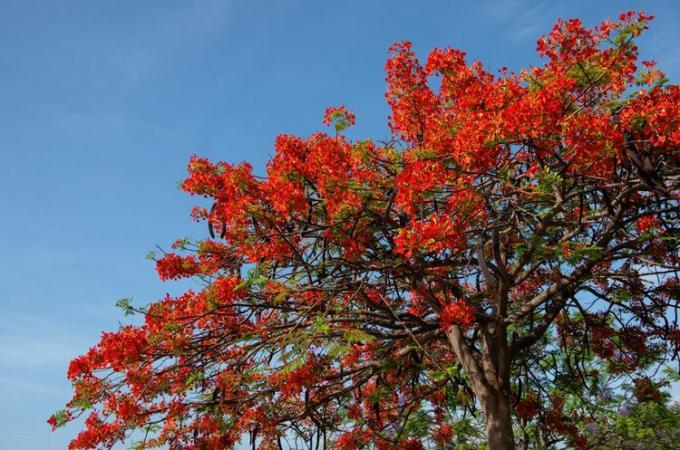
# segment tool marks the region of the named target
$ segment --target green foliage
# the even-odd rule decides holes
[[[404,427],[404,431],[407,435],[420,438],[427,436],[429,432],[430,423],[430,419],[426,412],[422,410],[418,410],[408,418],[406,422]]]
[[[237,285],[235,289],[240,289],[245,288],[250,289],[254,287],[263,288],[268,280],[268,278],[263,274],[266,273],[266,269],[260,265],[257,265],[250,270],[249,270],[246,277],[243,282]]]
[[[543,170],[537,173],[538,191],[545,193],[553,193],[558,186],[562,183],[563,179],[558,173],[551,171],[549,167],[545,167]]]
[[[68,411],[64,410],[61,410],[56,412],[53,416],[54,420],[54,428],[58,428],[66,424],[69,420],[69,415]]]
[[[668,399],[657,402],[645,402],[630,404],[624,403],[618,414],[613,414],[608,423],[602,425],[598,425],[597,432],[591,440],[599,448],[605,450],[623,449],[640,450],[664,450],[674,448],[680,448],[680,403],[670,404]]]
[[[122,298],[117,301],[115,305],[115,306],[123,311],[124,316],[129,316],[134,314],[135,310],[131,303],[132,299],[128,297],[124,298]]]
[[[286,360],[286,364],[280,369],[279,373],[282,375],[287,375],[303,366],[307,362],[308,358],[308,354],[295,354],[290,360],[290,353],[289,356]]]
[[[362,330],[356,329],[349,329],[344,334],[344,339],[349,342],[360,343],[368,343],[374,341],[374,337]]]
[[[203,372],[199,371],[193,371],[186,380],[185,382],[185,386],[186,390],[190,390],[192,389],[197,385],[204,379],[204,375]]]
[[[329,357],[334,358],[338,358],[343,356],[349,353],[351,349],[350,347],[346,345],[339,342],[335,342],[328,346],[326,353]]]
[[[331,332],[331,328],[328,324],[323,316],[317,316],[313,322],[310,328],[310,334],[314,335],[319,334],[323,335],[327,335]]]

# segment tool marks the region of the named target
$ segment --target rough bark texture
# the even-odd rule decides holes
[[[484,413],[486,424],[487,439],[490,450],[502,450],[515,449],[510,402],[508,394],[509,376],[509,363],[505,328],[491,325],[483,329],[484,342],[482,353],[475,354],[474,350],[465,341],[464,335],[458,326],[452,326],[447,332],[449,342],[459,361],[470,376],[472,388],[479,402]]]
[[[485,414],[487,438],[490,450],[507,450],[515,448],[510,407],[508,399],[504,393],[491,391],[486,398],[480,395],[480,401]]]

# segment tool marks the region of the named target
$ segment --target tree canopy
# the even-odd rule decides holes
[[[639,60],[635,41],[652,17],[630,11],[589,29],[576,19],[560,21],[536,45],[543,64],[516,72],[502,68],[496,75],[454,48],[434,49],[421,65],[408,42],[394,43],[385,67],[391,141],[349,140],[343,131],[355,123],[355,116],[343,106],[327,109],[323,121],[333,131],[305,137],[279,135],[264,176],[256,176],[248,163],[233,165],[192,156],[182,189],[202,199],[192,212],[193,219],[206,222],[209,235],[197,240],[179,239],[171,252],[155,257],[160,279],[196,278],[202,287],[140,307],[121,300],[124,311],[141,314],[144,321],[102,334],[100,342],[69,365],[68,377],[74,384],[73,399],[49,420],[55,428],[85,413],[85,427],[70,445],[71,449],[109,448],[121,441],[133,441],[136,448],[229,449],[248,437],[253,448],[421,449],[426,448],[592,448],[625,425],[612,400],[627,391],[643,417],[664,417],[671,428],[678,425],[661,392],[680,345],[677,311],[679,297],[680,87],[671,84],[653,62]]]

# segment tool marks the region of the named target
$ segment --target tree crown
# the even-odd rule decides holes
[[[335,130],[303,138],[280,134],[264,177],[255,176],[247,163],[233,165],[192,156],[182,189],[209,202],[195,207],[191,216],[208,224],[210,239],[175,241],[172,251],[156,259],[158,274],[163,281],[194,276],[203,287],[138,308],[123,300],[119,307],[143,314],[144,322],[104,334],[97,346],[71,362],[67,375],[76,387],[72,401],[49,420],[55,427],[91,409],[84,428],[69,448],[108,448],[141,429],[138,448],[228,448],[249,433],[253,447],[279,449],[288,438],[350,450],[361,447],[421,449],[427,441],[442,446],[478,444],[482,439],[480,407],[486,419],[490,447],[494,448],[490,418],[505,415],[523,444],[588,446],[587,425],[606,422],[617,383],[628,381],[640,401],[659,401],[659,380],[651,373],[679,352],[680,331],[670,310],[677,307],[680,87],[670,84],[652,62],[639,62],[635,39],[647,26],[650,16],[632,12],[588,30],[577,20],[560,21],[536,46],[545,63],[516,73],[504,69],[496,76],[455,48],[435,49],[421,66],[407,41],[393,44],[385,69],[392,141],[349,140],[342,134],[356,119],[345,107],[329,108],[323,121]],[[439,89],[432,89],[431,77],[440,78]]]

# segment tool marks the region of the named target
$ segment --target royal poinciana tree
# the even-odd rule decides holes
[[[176,241],[173,252],[157,256],[157,270],[163,281],[193,276],[202,287],[137,308],[123,300],[119,305],[144,319],[104,335],[94,348],[71,362],[67,375],[76,388],[72,401],[49,420],[56,427],[86,413],[84,429],[71,443],[70,449],[110,448],[119,441],[134,440],[137,448],[222,449],[244,444],[260,448],[410,449],[484,447],[499,449],[597,446],[588,437],[606,428],[611,399],[629,392],[640,403],[660,400],[660,375],[678,356],[680,333],[677,322],[680,161],[680,87],[670,84],[652,62],[639,61],[635,40],[651,18],[643,14],[628,13],[588,30],[577,20],[561,21],[537,43],[543,65],[516,72],[503,69],[495,76],[477,62],[467,64],[464,52],[449,48],[433,50],[421,66],[407,41],[393,45],[386,67],[392,141],[350,140],[342,132],[356,120],[344,107],[328,109],[323,122],[335,130],[304,138],[280,134],[264,176],[255,176],[247,163],[233,165],[192,156],[183,190],[206,199],[192,211],[194,219],[208,223],[205,239]]]

